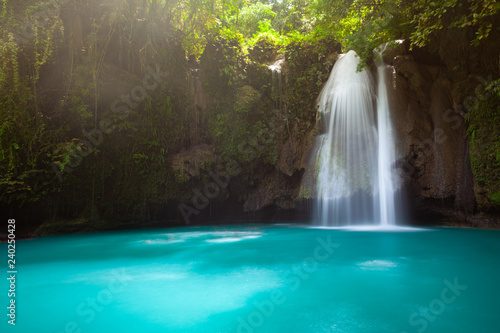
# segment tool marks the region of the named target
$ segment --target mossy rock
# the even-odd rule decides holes
[[[271,71],[268,66],[255,62],[249,62],[246,69],[247,71],[247,78],[248,84],[260,91],[262,93],[271,93],[271,79],[272,81]]]
[[[235,108],[238,113],[250,113],[258,108],[258,104],[260,100],[261,94],[256,89],[249,85],[246,85],[238,89],[238,90]]]
[[[287,105],[290,113],[298,119],[306,120],[311,124],[315,122],[316,112],[315,105],[316,99],[329,76],[331,70],[334,64],[335,55],[341,52],[341,47],[339,43],[329,38],[313,42],[294,42],[289,44],[286,49],[285,57],[287,64],[287,90],[286,94],[288,97]]]
[[[500,206],[500,144],[499,140],[500,134],[500,115],[498,111],[498,106],[500,103],[500,91],[490,91],[484,90],[481,95],[470,103],[469,111],[467,115],[468,125],[467,133],[470,141],[470,148],[471,166],[477,183],[488,198],[488,201],[494,206]]]
[[[261,63],[269,63],[274,61],[277,55],[277,49],[275,45],[270,41],[264,38],[258,40],[254,46],[248,50],[249,58],[254,61]]]

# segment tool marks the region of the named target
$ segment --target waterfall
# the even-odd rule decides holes
[[[280,59],[276,61],[276,62],[269,66],[272,74],[272,87],[273,97],[275,101],[275,105],[276,109],[280,111],[283,110],[286,114],[286,107],[284,95],[284,91],[282,75],[282,68],[284,63],[284,59]]]
[[[383,55],[389,43],[381,46],[375,52],[375,60],[377,67],[378,79],[377,102],[378,136],[378,175],[380,224],[384,226],[396,224],[395,199],[395,192],[399,187],[399,183],[392,170],[395,159],[395,144],[390,115],[387,87],[387,81],[386,77],[387,67],[383,60]]]
[[[386,226],[395,224],[396,218],[394,199],[396,183],[392,170],[394,159],[394,142],[391,124],[385,77],[386,66],[381,62],[378,66],[378,75],[377,94],[375,94],[372,76],[366,69],[358,72],[359,59],[355,51],[350,51],[337,61],[325,86],[318,97],[319,134],[315,142],[314,156],[311,167],[314,168],[317,207],[315,213],[315,223],[326,226],[360,225],[365,224]]]

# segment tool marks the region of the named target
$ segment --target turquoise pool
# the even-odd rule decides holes
[[[294,225],[241,225],[237,226],[197,227],[94,233],[47,237],[17,241],[16,327],[7,323],[9,281],[4,279],[2,332],[45,332],[49,333],[110,332],[397,332],[500,332],[500,231],[446,228],[379,230],[319,229]],[[3,243],[0,248],[7,254],[7,245]]]

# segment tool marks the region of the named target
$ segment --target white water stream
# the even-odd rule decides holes
[[[376,96],[372,78],[367,69],[357,73],[359,59],[355,51],[350,51],[337,61],[325,86],[319,95],[318,102],[320,117],[320,134],[316,140],[316,155],[314,167],[317,175],[316,186],[317,207],[315,221],[322,226],[336,226],[365,224],[387,226],[396,225],[395,195],[398,185],[392,170],[395,158],[393,132],[391,124],[386,82],[386,66],[382,60],[378,61],[378,87]]]

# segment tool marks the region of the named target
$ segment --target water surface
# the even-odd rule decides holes
[[[218,227],[195,227],[66,235],[19,241],[17,245],[17,315],[15,328],[7,324],[5,313],[0,327],[3,332],[266,332],[499,332],[500,294],[500,231],[461,229],[406,229],[375,232],[368,230],[320,229],[287,225],[249,225]],[[3,305],[8,304],[6,292],[2,292]],[[2,252],[7,253],[6,244],[1,244]],[[4,279],[3,290],[8,291],[8,284]]]

